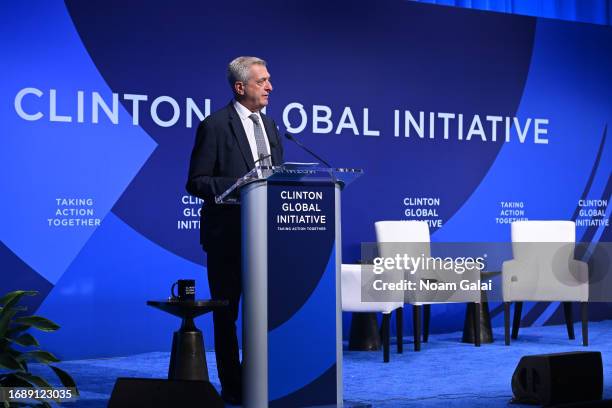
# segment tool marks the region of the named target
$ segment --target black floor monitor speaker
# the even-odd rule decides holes
[[[545,406],[557,404],[571,403],[601,400],[603,392],[603,370],[601,352],[567,352],[565,353],[547,354],[527,356],[522,357],[512,377],[513,402],[527,404],[537,404]]]
[[[139,378],[118,378],[116,382],[108,404],[108,408],[133,408],[146,407],[150,408],[187,407],[199,407],[224,408],[224,403],[214,387],[208,381],[195,381]]]

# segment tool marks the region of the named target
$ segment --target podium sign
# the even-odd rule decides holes
[[[242,207],[243,313],[243,366],[244,388],[243,399],[245,407],[296,407],[342,405],[342,354],[341,311],[339,276],[341,260],[340,207],[340,193],[343,186],[362,172],[358,170],[335,170],[310,166],[302,167],[293,165],[273,168],[256,168],[223,195],[221,202],[237,202],[235,190],[239,190]]]
[[[335,405],[337,401],[337,378],[339,370],[337,365],[336,300],[336,259],[335,188],[331,182],[313,185],[301,183],[289,185],[277,181],[268,183],[268,359],[269,363],[268,380],[270,406],[296,406]]]

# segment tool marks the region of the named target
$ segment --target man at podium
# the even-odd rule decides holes
[[[225,299],[229,301],[229,307],[213,313],[215,353],[223,400],[232,404],[240,404],[242,399],[242,379],[236,328],[240,299],[242,291],[241,266],[241,234],[240,207],[236,205],[216,205],[214,197],[222,193],[258,164],[279,165],[283,162],[283,149],[275,122],[260,111],[267,106],[272,87],[265,61],[255,57],[241,56],[230,62],[227,69],[228,80],[234,96],[232,101],[225,107],[213,113],[200,123],[192,152],[186,189],[191,194],[204,200],[201,215],[200,242],[207,254],[208,281],[212,299]]]

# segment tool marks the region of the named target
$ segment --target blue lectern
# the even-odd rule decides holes
[[[340,194],[343,187],[362,174],[362,170],[325,168],[315,164],[286,163],[282,166],[270,167],[266,166],[256,167],[215,200],[221,204],[241,203],[242,225],[243,331],[243,374],[244,380],[243,399],[245,407],[294,407],[342,405],[342,337],[340,283],[341,247]]]

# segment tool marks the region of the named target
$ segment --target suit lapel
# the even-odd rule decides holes
[[[263,114],[261,115],[264,125],[270,146],[272,157],[272,161],[273,165],[280,165],[280,158],[278,154],[278,146],[279,140],[278,131],[274,125],[273,121]]]
[[[249,143],[240,118],[235,109],[231,101],[228,107],[229,115],[230,126],[236,139],[238,145],[246,164],[248,169],[253,169],[255,165]]]

